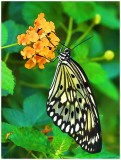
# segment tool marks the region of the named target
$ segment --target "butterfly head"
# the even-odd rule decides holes
[[[71,49],[69,48],[65,48],[63,52],[60,48],[59,55],[59,57],[58,55],[60,62],[61,62],[65,60],[69,60],[70,58]]]
[[[70,55],[71,51],[69,48],[65,48],[64,50],[64,54],[68,56]]]

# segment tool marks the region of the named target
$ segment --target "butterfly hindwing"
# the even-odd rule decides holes
[[[76,142],[85,150],[92,153],[97,152],[101,149],[101,132],[99,118],[98,112],[95,103],[91,88],[90,88],[88,80],[82,68],[75,61],[70,58],[70,59],[71,60],[67,61],[66,60],[61,63],[58,63],[58,64],[54,78],[50,89],[49,94],[47,105],[47,111],[48,115],[52,118],[55,124],[60,127],[60,129],[64,132],[66,132],[75,139]]]
[[[85,85],[81,88],[84,88],[85,91],[84,91],[86,99],[83,110],[81,110],[83,116],[83,120],[80,125],[82,125],[82,129],[80,130],[76,133],[72,135],[71,135],[75,140],[82,148],[83,149],[87,151],[87,152],[94,153],[100,152],[100,151],[102,147],[102,143],[101,130],[99,116],[97,108],[95,102],[93,94],[90,86],[89,83],[88,79],[82,68],[80,67],[78,63],[73,60],[71,60],[70,66],[72,67],[77,78],[78,76],[80,80],[82,77],[82,83]],[[85,123],[82,123],[83,122]]]

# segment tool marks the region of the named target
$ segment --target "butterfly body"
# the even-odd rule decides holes
[[[90,153],[96,153],[101,151],[102,145],[101,130],[99,116],[95,102],[91,87],[90,87],[88,79],[85,73],[78,63],[76,62],[70,57],[71,51],[68,47],[62,53],[61,49],[58,57],[59,61],[56,70],[54,78],[50,88],[47,104],[47,112],[50,117],[51,117],[55,125],[57,125],[64,132],[68,133],[84,150]]]

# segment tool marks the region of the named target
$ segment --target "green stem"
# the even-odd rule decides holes
[[[27,159],[31,153],[31,149],[30,152],[29,150],[25,158]]]
[[[25,81],[20,81],[20,85],[21,85],[32,88],[39,88],[44,89],[47,88],[43,85],[36,84],[24,82]]]
[[[13,145],[12,145],[8,152],[7,152],[2,156],[4,157],[13,150],[16,146],[15,144]]]
[[[7,61],[9,57],[9,53],[7,53],[5,57],[4,62],[8,62]]]
[[[13,43],[15,44],[12,44],[1,47],[3,49],[8,48],[19,44],[17,43]]]
[[[33,158],[38,159],[38,157],[36,156],[34,156],[36,155],[31,152],[32,157],[35,157]]]
[[[95,25],[93,21],[92,23],[86,31],[87,32],[83,32],[85,33],[77,39],[76,43],[79,44],[88,34],[92,29],[94,26]],[[73,43],[70,48],[73,48],[74,47]]]
[[[46,154],[46,153],[43,152],[42,155],[43,153],[44,158],[48,158]]]
[[[65,42],[65,46],[68,46],[69,43],[72,35],[72,30],[73,22],[73,18],[70,18],[69,23],[67,37]]]
[[[101,61],[105,59],[104,56],[100,56],[102,57],[97,57],[89,59],[92,61]]]

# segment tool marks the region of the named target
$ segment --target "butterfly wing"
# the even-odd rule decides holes
[[[84,104],[84,108],[82,111],[81,109],[83,120],[80,125],[82,125],[82,129],[80,130],[76,133],[72,135],[72,136],[81,147],[88,152],[92,153],[96,153],[101,151],[102,145],[102,141],[101,130],[99,116],[96,104],[95,103],[94,97],[87,77],[85,73],[81,67],[80,67],[78,63],[73,60],[71,60],[70,67],[72,67],[74,71],[75,75],[77,78],[77,79],[81,80],[82,85],[83,83],[84,94],[85,100]]]
[[[58,64],[52,84],[49,93],[49,95],[47,103],[47,111],[48,115],[52,118],[55,124],[60,127],[60,129],[64,132],[66,132],[75,139],[75,140],[82,148],[83,149],[91,153],[99,152],[101,149],[102,144],[101,135],[101,131],[99,117],[96,105],[95,104],[94,97],[87,78],[82,68],[74,60],[70,59],[69,61],[63,61],[62,63],[58,63]]]

